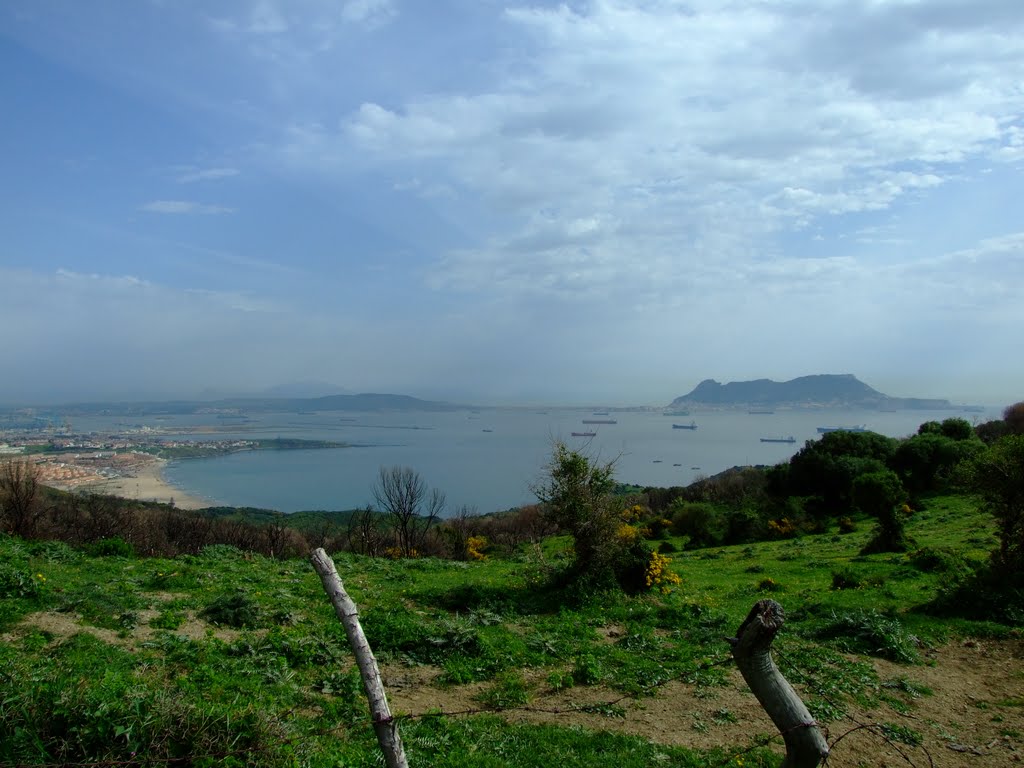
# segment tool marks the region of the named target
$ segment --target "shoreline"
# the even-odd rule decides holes
[[[120,477],[104,479],[82,484],[78,488],[134,500],[173,504],[177,509],[194,510],[215,506],[215,502],[188,493],[182,489],[167,482],[163,476],[163,469],[169,463],[166,459],[150,457],[148,461],[137,466],[134,473]]]

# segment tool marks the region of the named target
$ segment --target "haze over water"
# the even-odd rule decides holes
[[[540,477],[554,440],[560,439],[600,460],[615,460],[617,481],[652,486],[686,485],[699,476],[714,474],[736,465],[774,464],[788,459],[810,439],[818,439],[817,426],[862,426],[893,438],[913,434],[922,422],[958,416],[983,421],[998,414],[948,411],[780,410],[770,414],[750,414],[745,411],[692,411],[690,416],[668,416],[651,412],[613,412],[598,417],[585,410],[482,409],[478,411],[374,413],[259,414],[232,431],[211,434],[209,439],[286,437],[338,441],[352,447],[318,450],[245,452],[206,459],[190,459],[170,463],[165,473],[169,482],[214,504],[268,508],[288,512],[319,509],[338,510],[360,507],[373,502],[372,488],[380,466],[403,465],[417,470],[429,486],[447,493],[449,514],[462,504],[486,513],[536,501],[530,486]],[[138,423],[158,429],[176,426],[211,424],[212,416],[138,419]],[[77,419],[76,428],[99,429],[110,424],[96,419]],[[795,443],[761,443],[760,438],[793,435]],[[582,424],[583,419],[616,419],[616,424]],[[697,430],[672,429],[673,422],[687,424],[696,422]],[[571,432],[595,431],[595,438],[572,437]]]

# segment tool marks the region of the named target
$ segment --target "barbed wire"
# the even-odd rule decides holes
[[[812,674],[803,669],[790,658],[774,648],[775,655],[801,677],[804,683],[816,694],[837,710],[844,713],[838,720],[846,719],[852,721],[855,725],[829,743],[829,754],[822,760],[822,766],[827,766],[834,749],[842,740],[853,733],[864,730],[878,737],[904,759],[912,768],[916,768],[916,764],[897,743],[885,734],[884,725],[879,723],[863,723],[849,713],[847,709],[833,699]],[[930,768],[934,768],[934,761],[927,747],[922,744],[918,746],[927,757]],[[828,731],[826,728],[826,741],[828,741]]]

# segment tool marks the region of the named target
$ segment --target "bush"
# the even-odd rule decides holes
[[[862,611],[854,613],[838,615],[833,614],[830,622],[816,634],[820,637],[835,639],[849,652],[859,652],[903,663],[916,663],[920,661],[919,647],[921,643],[916,636],[907,633],[898,619],[885,616],[875,611]]]
[[[726,522],[721,514],[712,504],[704,502],[690,502],[679,500],[671,507],[673,532],[677,535],[689,537],[689,546],[695,548],[716,546],[722,543],[725,537]]]
[[[34,598],[39,594],[41,585],[45,579],[41,574],[34,575],[24,567],[10,563],[0,563],[0,598],[23,598],[27,599]]]
[[[102,539],[87,546],[86,550],[89,555],[96,557],[134,557],[135,553],[131,544],[119,537]]]
[[[867,577],[849,568],[845,568],[832,574],[832,590],[860,589],[870,587],[878,587],[884,585],[884,580],[880,577]]]
[[[209,604],[200,612],[201,616],[211,623],[240,629],[256,627],[258,620],[258,605],[247,595],[240,590],[232,594],[222,595]]]
[[[969,566],[962,556],[947,549],[939,549],[927,547],[914,551],[908,555],[909,562],[917,570],[928,573],[948,573],[966,575],[969,570]]]

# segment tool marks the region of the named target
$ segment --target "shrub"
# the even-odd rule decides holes
[[[854,613],[838,615],[833,614],[830,622],[818,632],[818,636],[837,639],[847,651],[865,653],[903,663],[916,663],[920,661],[919,648],[920,642],[916,636],[906,632],[899,620],[893,617],[887,617],[875,611],[863,611]]]
[[[506,671],[498,675],[491,687],[480,694],[479,700],[488,707],[498,709],[523,706],[528,703],[530,697],[527,683],[521,672]]]
[[[258,605],[247,595],[240,590],[230,594],[222,595],[216,598],[200,612],[201,616],[211,623],[242,629],[256,627],[258,620]]]
[[[41,586],[45,581],[45,577],[41,574],[34,575],[24,567],[10,563],[0,563],[0,598],[33,598],[38,596]]]
[[[685,536],[689,538],[689,546],[696,548],[720,545],[725,537],[726,522],[714,505],[704,502],[689,502],[679,499],[671,507],[673,532],[679,536]]]
[[[908,554],[909,563],[917,570],[928,573],[943,573],[966,574],[969,568],[966,562],[962,556],[947,549],[925,547]]]
[[[613,463],[598,463],[560,442],[555,444],[544,480],[534,486],[534,493],[545,506],[545,517],[561,531],[571,536],[573,541],[572,557],[569,567],[559,575],[568,581],[570,592],[581,598],[615,588],[638,592],[651,587],[647,574],[651,553],[642,540],[646,531],[633,524],[645,511],[642,505],[634,504],[623,510],[621,498],[614,495]]]
[[[845,568],[832,574],[832,590],[860,589],[870,587],[878,587],[884,585],[884,579],[880,577],[868,577],[850,568]]]
[[[131,544],[119,537],[102,539],[89,545],[85,548],[88,554],[95,557],[134,557],[135,553]]]

